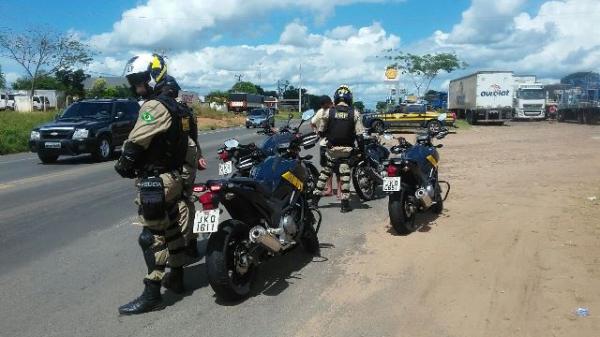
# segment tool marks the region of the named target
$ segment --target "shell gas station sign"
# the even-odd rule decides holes
[[[396,68],[392,67],[387,67],[385,71],[385,80],[391,82],[395,82],[399,81],[398,71]]]

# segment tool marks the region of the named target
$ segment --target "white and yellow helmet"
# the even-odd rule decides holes
[[[163,57],[157,54],[141,54],[131,58],[127,63],[124,70],[124,75],[127,79],[130,85],[133,87],[138,84],[147,84],[150,88],[154,89],[156,85],[166,78],[167,74],[167,66]]]

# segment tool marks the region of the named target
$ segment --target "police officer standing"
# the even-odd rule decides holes
[[[334,102],[335,106],[326,113],[322,114],[320,122],[319,133],[321,136],[327,139],[327,146],[326,155],[327,161],[325,166],[322,170],[315,191],[315,197],[312,202],[317,205],[323,193],[327,181],[331,176],[336,163],[339,163],[339,167],[341,182],[341,212],[346,213],[352,210],[349,203],[350,191],[350,177],[351,169],[348,162],[356,142],[360,142],[364,129],[358,113],[352,108],[353,100],[352,92],[348,86],[342,85],[335,91],[334,98]]]
[[[140,109],[139,118],[124,145],[121,156],[115,165],[115,169],[123,178],[135,178],[138,191],[136,202],[139,207],[139,220],[143,228],[138,240],[143,254],[148,271],[143,283],[145,287],[143,293],[137,298],[119,308],[119,312],[124,315],[144,313],[160,308],[162,304],[161,284],[168,261],[171,271],[170,283],[174,290],[183,291],[183,266],[185,262],[184,248],[185,242],[178,224],[178,201],[182,198],[183,180],[181,174],[188,148],[189,128],[189,121],[181,111],[173,97],[163,92],[167,83],[167,67],[162,56],[146,54],[131,58],[125,67],[125,75],[133,90],[145,100]]]

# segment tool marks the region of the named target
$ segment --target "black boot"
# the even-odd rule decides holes
[[[154,281],[146,279],[145,278],[144,283],[145,287],[143,293],[139,297],[128,303],[118,308],[121,315],[130,315],[139,314],[152,311],[158,309],[162,306],[162,299],[160,291],[161,287],[160,281]]]
[[[177,294],[181,294],[185,292],[183,281],[183,267],[177,268],[171,268],[170,272],[163,277],[162,284],[165,288]]]
[[[352,209],[350,205],[349,200],[342,200],[341,203],[341,213],[347,213],[352,211]]]

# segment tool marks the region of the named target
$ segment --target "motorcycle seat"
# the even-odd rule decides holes
[[[253,179],[245,177],[235,177],[230,179],[230,182],[246,187],[250,188],[264,195],[269,199],[272,195],[271,191],[268,190],[264,185],[257,181]]]

